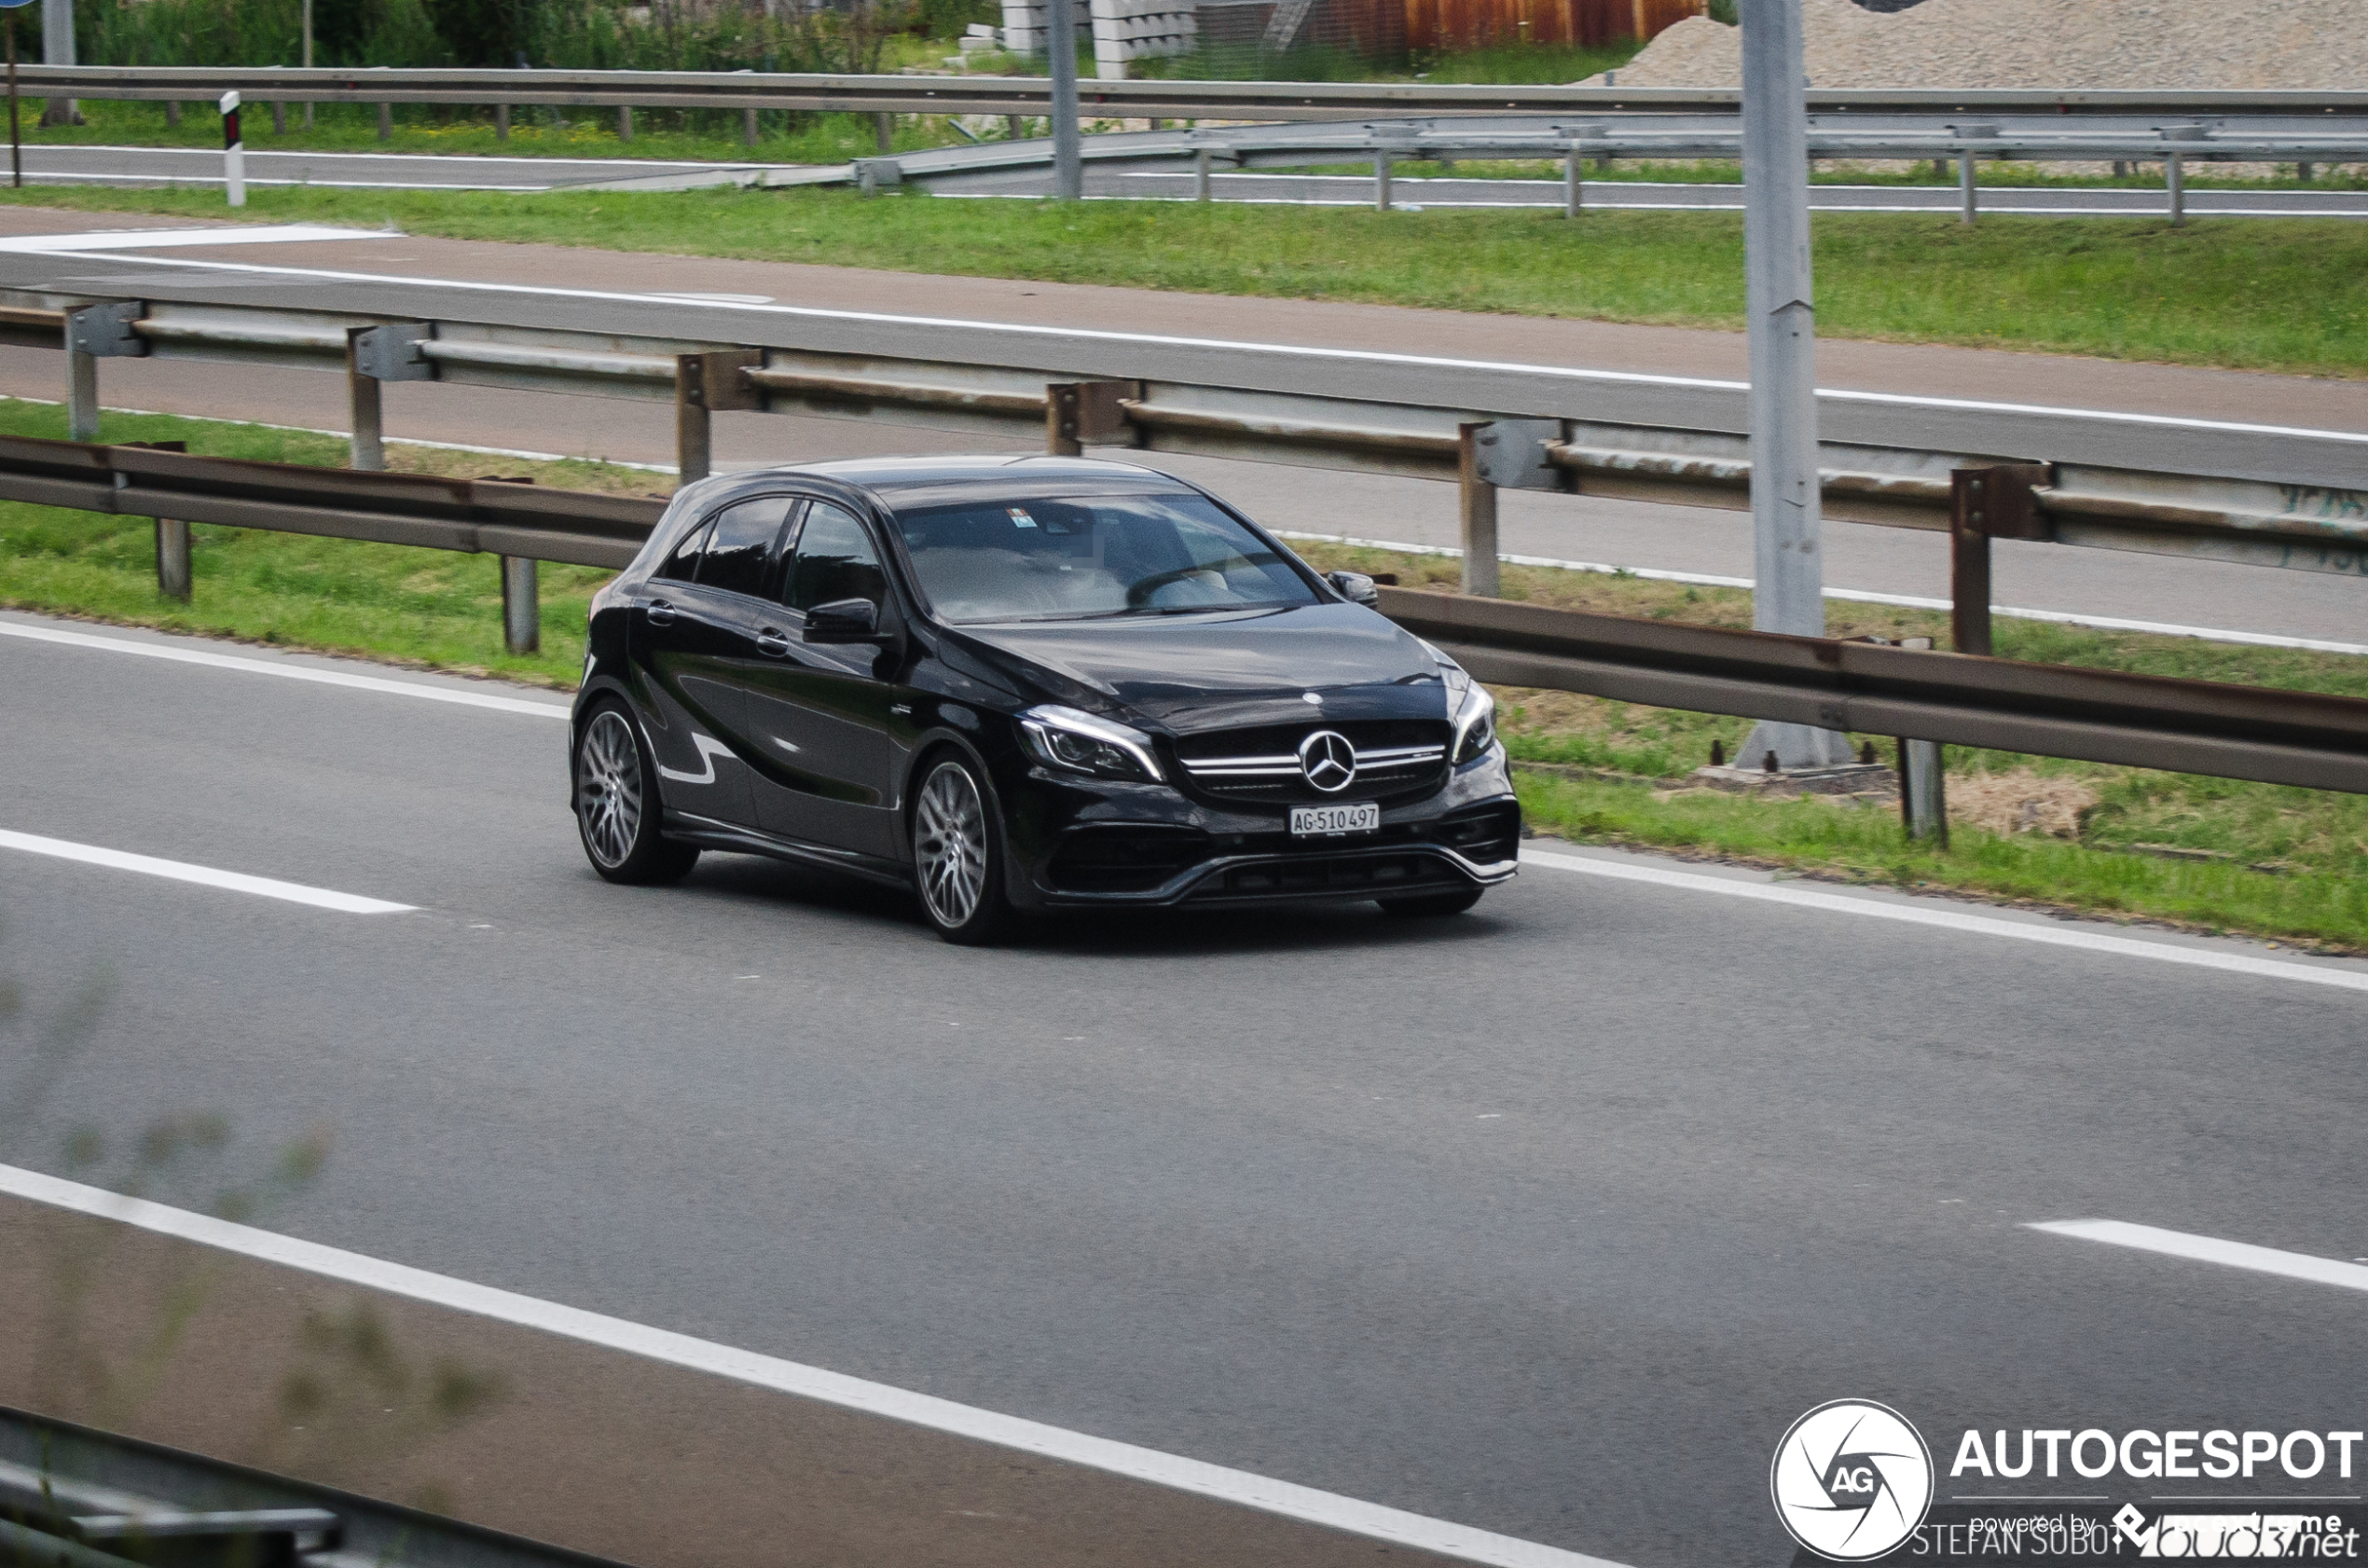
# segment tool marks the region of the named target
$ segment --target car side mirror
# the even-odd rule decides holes
[[[1326,574],[1328,580],[1343,598],[1361,605],[1371,606],[1377,604],[1378,597],[1374,579],[1364,574],[1346,571],[1334,571]]]
[[[845,643],[872,641],[878,636],[878,609],[872,601],[860,598],[851,598],[817,605],[806,612],[804,640],[810,643]]]

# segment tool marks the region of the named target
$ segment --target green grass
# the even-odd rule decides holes
[[[1148,287],[1200,293],[1346,300],[1506,313],[1741,328],[1743,278],[1741,214],[1596,211],[1573,223],[1552,213],[1466,211],[1411,213],[1224,204],[1102,202],[1065,205],[890,196],[870,200],[842,190],[499,194],[274,187],[250,190],[250,219],[337,222],[448,237]],[[1953,343],[2335,376],[2368,372],[2368,226],[2342,220],[2200,221],[2177,230],[2155,219],[2000,218],[1969,227],[1939,215],[1823,214],[1815,227],[1820,332],[1831,337]],[[213,192],[56,187],[9,194],[28,205],[220,217],[222,198]]]
[[[1747,721],[1614,703],[1564,693],[1499,689],[1506,744],[1519,763],[1566,769],[1516,774],[1531,820],[1550,834],[1790,868],[1826,876],[1961,892],[2368,951],[2368,798],[1964,750],[1949,752],[1951,786],[1962,797],[1989,777],[2030,775],[2086,791],[2072,839],[1958,827],[1946,853],[1907,842],[1892,809],[1824,801],[1777,802],[1676,789],[1718,742],[1732,755]],[[519,658],[502,650],[498,571],[493,557],[200,525],[193,529],[195,591],[186,606],[158,596],[149,521],[0,502],[0,606],[220,636],[571,687],[582,665],[585,607],[607,572],[545,565],[542,572],[542,653]],[[2368,660],[2002,620],[1996,636],[2006,656],[2368,696]],[[1508,598],[1717,625],[1748,625],[1748,595],[1618,576],[1508,566]],[[186,440],[193,451],[287,461],[341,463],[340,437],[172,417],[108,415],[101,433],[109,440]],[[527,475],[550,486],[640,493],[664,489],[664,476],[588,461],[544,462],[389,444],[395,467],[439,474]],[[1300,547],[1315,565],[1397,572],[1407,585],[1452,587],[1455,561],[1307,543]],[[1930,612],[1835,603],[1828,628],[1837,635],[1947,635],[1944,618]],[[56,406],[0,399],[0,433],[61,437],[64,413]],[[2133,854],[2136,845],[2173,846],[2227,858],[2200,864]]]
[[[1948,777],[1962,798],[1991,780],[2031,776],[2042,784],[2076,787],[2091,798],[2071,840],[1957,824],[1946,853],[1908,841],[1893,807],[1814,799],[1781,802],[1683,788],[1717,745],[1732,759],[1751,726],[1747,720],[1618,703],[1565,693],[1499,688],[1501,732],[1514,760],[1600,776],[1518,773],[1524,806],[1539,830],[1576,839],[1700,854],[1837,877],[1954,891],[2368,951],[2368,797],[1959,748],[1948,750]],[[2002,619],[1993,627],[2000,655],[2018,659],[2368,697],[2368,659]],[[1576,609],[1748,627],[1748,593],[1556,570],[1506,566],[1506,597]],[[1296,547],[1320,566],[1397,573],[1404,586],[1453,590],[1459,561],[1303,542]],[[1948,646],[1948,617],[1936,612],[1830,601],[1827,630],[1832,636],[1930,636]],[[2189,863],[2138,852],[2142,844],[2227,858]],[[1852,743],[1875,743],[1879,760],[1892,761],[1891,737],[1857,735]]]

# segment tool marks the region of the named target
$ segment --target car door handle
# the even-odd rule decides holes
[[[760,653],[776,657],[787,657],[791,648],[791,642],[786,633],[777,628],[767,626],[760,629],[755,639],[756,646]]]
[[[663,599],[653,599],[646,608],[646,616],[651,625],[668,626],[672,625],[676,617],[675,608],[668,601]]]

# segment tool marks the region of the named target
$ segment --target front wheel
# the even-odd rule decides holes
[[[596,872],[611,883],[660,886],[681,880],[697,862],[699,848],[666,840],[658,831],[662,809],[648,752],[622,707],[610,699],[595,709],[585,725],[577,750],[575,775],[575,810],[582,843]]]
[[[1469,887],[1454,892],[1376,901],[1385,915],[1405,918],[1424,918],[1452,916],[1468,911],[1480,901],[1484,889],[1477,887]]]
[[[931,767],[916,801],[911,828],[913,860],[922,908],[940,937],[952,943],[972,945],[992,942],[1008,928],[1012,912],[1004,892],[1000,833],[988,806],[986,793],[972,767],[963,760],[949,757]]]

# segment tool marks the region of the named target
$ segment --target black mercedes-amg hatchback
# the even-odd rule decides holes
[[[1515,872],[1521,824],[1486,692],[1451,659],[1371,610],[1372,584],[1352,573],[1319,574],[1242,515],[1189,482],[1128,463],[1057,458],[930,458],[836,462],[732,475],[684,487],[632,565],[593,600],[587,664],[571,726],[572,800],[585,850],[599,874],[617,883],[680,879],[706,848],[768,855],[915,888],[934,928],[957,943],[990,940],[1016,911],[1365,900],[1407,916],[1458,914]]]

